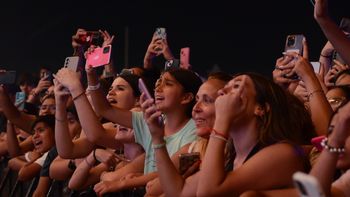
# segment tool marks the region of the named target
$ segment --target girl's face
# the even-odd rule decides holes
[[[130,109],[132,108],[136,105],[137,99],[133,94],[133,90],[127,81],[120,77],[119,77],[114,80],[114,81],[111,86],[111,87],[107,96],[107,99],[112,106],[124,109]]]
[[[37,152],[44,153],[48,151],[54,144],[54,133],[53,129],[48,126],[43,122],[40,122],[36,124],[33,130],[33,138],[32,138],[34,146]]]
[[[135,140],[134,133],[133,129],[131,129],[124,127],[120,125],[115,124],[115,125],[117,128],[117,132],[115,136],[115,139],[123,143],[135,143]]]
[[[55,103],[55,99],[53,98],[49,98],[45,99],[40,107],[39,114],[40,116],[49,115],[54,115],[55,113],[56,106]]]
[[[333,110],[334,111],[340,107],[343,102],[345,102],[346,98],[344,92],[339,88],[334,88],[329,90],[326,95],[327,99]]]
[[[68,126],[69,132],[72,138],[73,139],[78,136],[79,136],[81,129],[81,125],[80,123],[75,116],[76,115],[74,115],[70,112],[67,113]]]
[[[196,96],[196,103],[192,111],[192,118],[194,119],[197,129],[197,135],[202,137],[210,134],[211,129],[214,125],[215,119],[215,101],[218,96],[218,90],[224,87],[224,83],[220,81],[215,79],[211,79],[202,84],[198,91],[198,92]]]
[[[166,71],[157,82],[156,84],[155,93],[155,102],[158,109],[164,113],[165,113],[181,106],[184,97],[184,93],[183,88],[179,82],[170,74]]]
[[[339,169],[346,170],[350,168],[350,137],[347,137],[345,144],[345,152],[344,154],[340,154],[339,157],[338,161],[337,162],[337,168]]]
[[[257,114],[257,110],[259,105],[256,101],[256,92],[254,84],[252,80],[249,76],[245,75],[240,75],[228,82],[228,83],[223,89],[219,90],[219,95],[224,95],[237,94],[239,86],[243,86],[242,93],[241,91],[240,101],[241,103],[245,103],[244,107],[245,107],[241,113],[233,123],[237,122],[241,122],[246,120],[250,120],[254,118]],[[229,109],[232,110],[237,110],[235,109]]]

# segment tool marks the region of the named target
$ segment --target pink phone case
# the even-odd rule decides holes
[[[145,84],[141,78],[139,78],[138,86],[141,93],[144,93],[146,97],[146,99],[150,99],[153,98],[149,92]]]
[[[190,65],[189,58],[190,60],[190,48],[188,47],[184,48],[181,48],[180,55],[180,65],[185,67],[189,67]]]
[[[87,55],[86,62],[86,66],[91,65],[92,67],[96,67],[103,66],[110,63],[111,49],[112,49],[111,45],[109,45],[102,48],[99,47],[95,49],[92,53],[88,54]]]
[[[322,145],[321,144],[322,140],[326,137],[324,136],[317,136],[319,137],[315,137],[311,139],[311,142],[315,148],[319,151],[322,151],[323,149]]]

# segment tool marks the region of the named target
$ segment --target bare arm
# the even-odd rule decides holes
[[[22,154],[21,148],[20,148],[16,133],[14,129],[14,128],[13,124],[9,121],[7,121],[7,140],[8,152],[11,158],[18,156]]]
[[[31,129],[32,123],[36,120],[35,116],[26,114],[22,112],[18,111],[18,110],[11,101],[6,92],[5,91],[3,86],[0,86],[0,107],[2,111],[8,120],[12,122],[15,125],[25,131],[29,133],[31,133]]]
[[[18,179],[22,181],[26,181],[31,179],[38,175],[39,175],[40,171],[42,167],[38,164],[34,162],[35,160],[33,161],[28,163],[20,169],[20,170],[18,174]]]
[[[350,56],[348,55],[350,52],[350,41],[346,36],[331,19],[328,14],[328,1],[326,0],[316,0],[314,13],[314,17],[318,23],[327,38],[332,44],[337,52],[339,52],[342,57],[349,66],[350,63]]]
[[[70,178],[73,172],[74,171],[68,168],[68,164],[70,160],[64,159],[63,159],[59,156],[57,156],[51,164],[50,167],[50,177],[56,180],[66,180]]]
[[[39,197],[46,196],[49,190],[51,183],[51,179],[48,177],[40,177],[38,184],[33,194],[33,197]]]

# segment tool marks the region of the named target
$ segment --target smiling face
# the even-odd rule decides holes
[[[43,122],[38,122],[35,126],[33,130],[33,138],[32,138],[34,146],[37,152],[44,153],[48,151],[54,144],[54,134],[53,129]]]
[[[127,81],[120,77],[119,77],[114,80],[114,81],[111,86],[111,87],[107,96],[107,99],[112,106],[117,107],[123,109],[129,109],[133,108],[136,104],[138,98],[134,96],[132,87],[131,87]]]
[[[165,72],[157,82],[156,84],[155,95],[155,102],[158,109],[164,113],[166,113],[169,111],[182,105],[181,102],[183,98],[184,94],[183,88],[180,83],[176,81],[176,80],[172,75],[167,72]]]
[[[222,88],[223,88],[225,83],[219,80],[215,79],[211,79],[202,84],[198,91],[197,95],[196,96],[196,103],[194,107],[193,106],[192,117],[195,122],[197,130],[197,135],[202,137],[210,134],[211,129],[214,125],[215,119],[215,101],[218,96],[218,90]]]

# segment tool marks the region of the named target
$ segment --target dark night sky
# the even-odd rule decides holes
[[[60,68],[66,57],[72,55],[71,37],[79,26],[89,30],[105,29],[117,36],[113,46],[113,57],[117,67],[121,68],[124,64],[124,29],[128,25],[130,42],[129,55],[129,65],[140,65],[154,30],[159,25],[167,28],[169,45],[177,58],[181,47],[191,46],[191,63],[196,71],[203,72],[208,70],[215,64],[225,71],[233,72],[242,71],[255,71],[267,74],[271,73],[276,58],[281,56],[286,36],[293,33],[303,33],[308,39],[311,56],[310,60],[317,60],[317,56],[326,40],[317,24],[313,18],[313,8],[309,0],[278,1],[274,0],[256,1],[210,1],[210,3],[204,3],[200,1],[161,1],[127,1],[109,3],[105,1],[81,1],[77,2],[47,1],[43,3],[14,0],[11,5],[0,7],[0,14],[1,34],[0,63],[2,68],[26,71],[33,71],[38,69],[40,65],[48,65],[55,69]],[[330,0],[330,11],[334,21],[339,22],[342,16],[350,16],[348,0]]]

